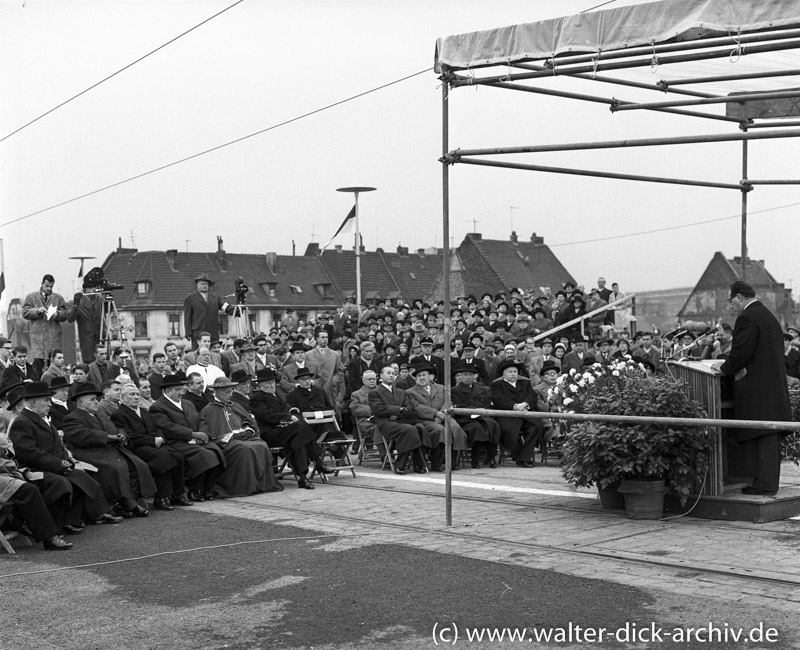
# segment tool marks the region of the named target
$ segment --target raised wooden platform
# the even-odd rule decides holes
[[[681,506],[680,501],[676,498],[667,496],[665,500],[665,511],[670,514],[683,514],[691,509],[689,516],[702,518],[760,523],[782,520],[800,515],[800,487],[784,487],[774,496],[743,495],[739,490],[729,491],[717,496],[701,496],[699,501],[693,509],[697,497],[693,496],[688,499],[685,506]]]

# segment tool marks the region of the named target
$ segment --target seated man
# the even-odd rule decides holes
[[[69,407],[67,402],[69,389],[68,377],[54,377],[49,387],[53,393],[51,400],[51,406],[49,416],[52,423],[59,430],[63,429],[63,420],[70,412]]]
[[[422,442],[431,449],[430,455],[432,471],[442,471],[442,455],[445,445],[445,420],[450,417],[450,429],[452,437],[452,468],[457,470],[457,462],[458,452],[469,448],[466,433],[454,419],[443,412],[445,398],[444,387],[433,382],[436,367],[426,364],[412,366],[411,372],[415,380],[415,386],[405,391],[406,405],[418,423],[424,427],[429,437],[430,444],[424,437]]]
[[[356,420],[358,431],[362,446],[369,440],[377,446],[381,459],[384,459],[386,452],[386,445],[377,429],[369,404],[369,392],[377,386],[377,376],[374,370],[367,370],[362,375],[363,386],[351,394],[350,411]]]
[[[282,447],[294,471],[298,477],[298,487],[306,489],[314,489],[314,484],[306,477],[311,470],[309,463],[313,462],[318,473],[329,473],[333,471],[325,468],[322,462],[322,449],[317,443],[317,436],[312,427],[300,419],[298,415],[289,413],[289,409],[277,390],[278,374],[270,368],[257,371],[258,389],[252,393],[250,402],[256,422],[259,426],[261,438],[271,447]]]
[[[492,401],[496,409],[523,412],[536,410],[536,395],[529,380],[520,376],[523,365],[512,359],[506,359],[497,367],[501,376],[491,384]],[[501,417],[497,418],[502,434],[502,443],[505,448],[511,450],[512,459],[520,467],[534,467],[534,449],[541,436],[542,427],[539,423],[519,418]]]
[[[181,453],[189,464],[185,474],[189,496],[192,501],[214,500],[213,486],[218,475],[225,467],[225,459],[221,449],[209,441],[209,436],[199,430],[199,414],[190,402],[181,398],[186,391],[186,379],[183,373],[165,376],[161,387],[163,395],[151,405],[149,411],[158,436],[165,438],[169,447]]]
[[[41,478],[32,479],[45,499],[58,529],[67,533],[76,534],[82,532],[84,522],[103,523],[119,523],[122,519],[109,514],[110,507],[99,484],[88,473],[76,468],[74,460],[63,444],[58,431],[45,419],[50,409],[50,392],[46,385],[40,382],[30,382],[9,396],[9,408],[13,408],[21,400],[25,407],[10,425],[9,434],[19,464],[31,471],[41,473]]]
[[[7,506],[12,509],[13,515],[27,527],[25,534],[29,533],[37,542],[42,540],[45,550],[69,550],[73,545],[63,539],[42,495],[34,485],[26,481],[14,459],[13,445],[5,435],[0,435],[0,508]]]
[[[326,391],[311,384],[314,374],[307,366],[298,370],[295,376],[296,387],[286,396],[286,403],[289,408],[289,412],[300,416],[305,412],[334,410]],[[342,440],[346,438],[344,434],[331,424],[326,424],[325,429],[326,435],[324,440]],[[344,449],[339,445],[332,447],[332,453],[337,460],[344,456]]]
[[[101,387],[102,399],[98,400],[97,412],[109,419],[111,415],[119,407],[122,383],[128,379],[124,376],[118,376],[118,378],[111,378],[104,381]]]
[[[156,483],[156,490],[152,506],[157,510],[168,511],[174,510],[174,505],[188,506],[192,505],[185,494],[184,479],[184,457],[177,451],[168,446],[164,437],[157,435],[149,411],[140,407],[140,390],[132,384],[127,384],[122,391],[120,407],[111,415],[111,422],[122,432],[126,434],[130,442],[133,453],[146,462]]]
[[[394,388],[395,372],[391,366],[387,366],[381,369],[380,381],[375,389],[371,390],[368,397],[370,407],[377,427],[381,437],[388,441],[393,441],[398,455],[395,465],[395,474],[405,474],[405,466],[411,453],[417,450],[414,454],[414,472],[419,473],[425,473],[424,450],[422,444],[422,437],[427,434],[422,426],[416,427],[409,419],[411,415],[405,407],[405,392],[400,389]]]
[[[98,469],[97,478],[109,503],[116,503],[118,513],[125,518],[149,516],[149,511],[137,503],[138,499],[152,497],[155,492],[155,484],[146,463],[136,456],[127,448],[129,444],[127,437],[119,432],[110,420],[98,412],[98,397],[102,394],[92,383],[86,383],[72,397],[77,409],[64,419],[64,441],[77,459],[94,465]]]
[[[492,418],[480,416],[456,416],[455,419],[466,433],[471,452],[471,468],[479,468],[481,453],[485,452],[484,464],[488,464],[492,468],[496,467],[497,446],[500,440],[501,431],[498,422]],[[462,360],[462,364],[454,364],[452,371],[456,380],[451,393],[453,406],[459,408],[491,408],[491,397],[489,388],[483,384],[478,382],[478,374],[476,366],[465,364]]]
[[[251,415],[231,399],[236,383],[225,377],[216,378],[212,386],[214,393],[214,401],[208,404],[200,414],[199,430],[207,434],[211,440],[223,450],[226,462],[226,469],[217,479],[216,487],[222,497],[248,496],[258,492],[282,491],[282,487],[275,478],[272,457],[268,445],[259,438],[258,428]]]

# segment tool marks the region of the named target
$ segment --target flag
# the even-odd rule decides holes
[[[81,258],[81,263],[79,271],[78,278],[82,278],[84,274],[84,260],[85,259]]]
[[[356,210],[355,205],[354,205],[334,235],[321,249],[321,253],[324,252],[334,239],[342,232],[351,232],[354,225]]]
[[[0,239],[0,298],[5,289],[4,264],[3,245],[3,241],[4,240]]]

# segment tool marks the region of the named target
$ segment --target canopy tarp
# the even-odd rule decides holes
[[[737,34],[767,29],[800,27],[800,4],[795,0],[664,0],[657,2],[629,6],[439,38],[436,43],[435,70],[440,73],[442,64],[455,69],[461,69],[543,59],[564,54],[594,53],[645,45],[731,35],[733,41]]]

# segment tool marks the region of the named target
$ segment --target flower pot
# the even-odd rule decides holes
[[[617,491],[622,481],[618,480],[601,489],[599,483],[597,487],[601,505],[604,510],[621,510],[625,509],[625,498],[623,494]]]
[[[652,520],[659,519],[663,516],[665,484],[663,479],[651,480],[632,480],[624,479],[618,491],[624,494],[626,514],[630,519],[647,519]]]

